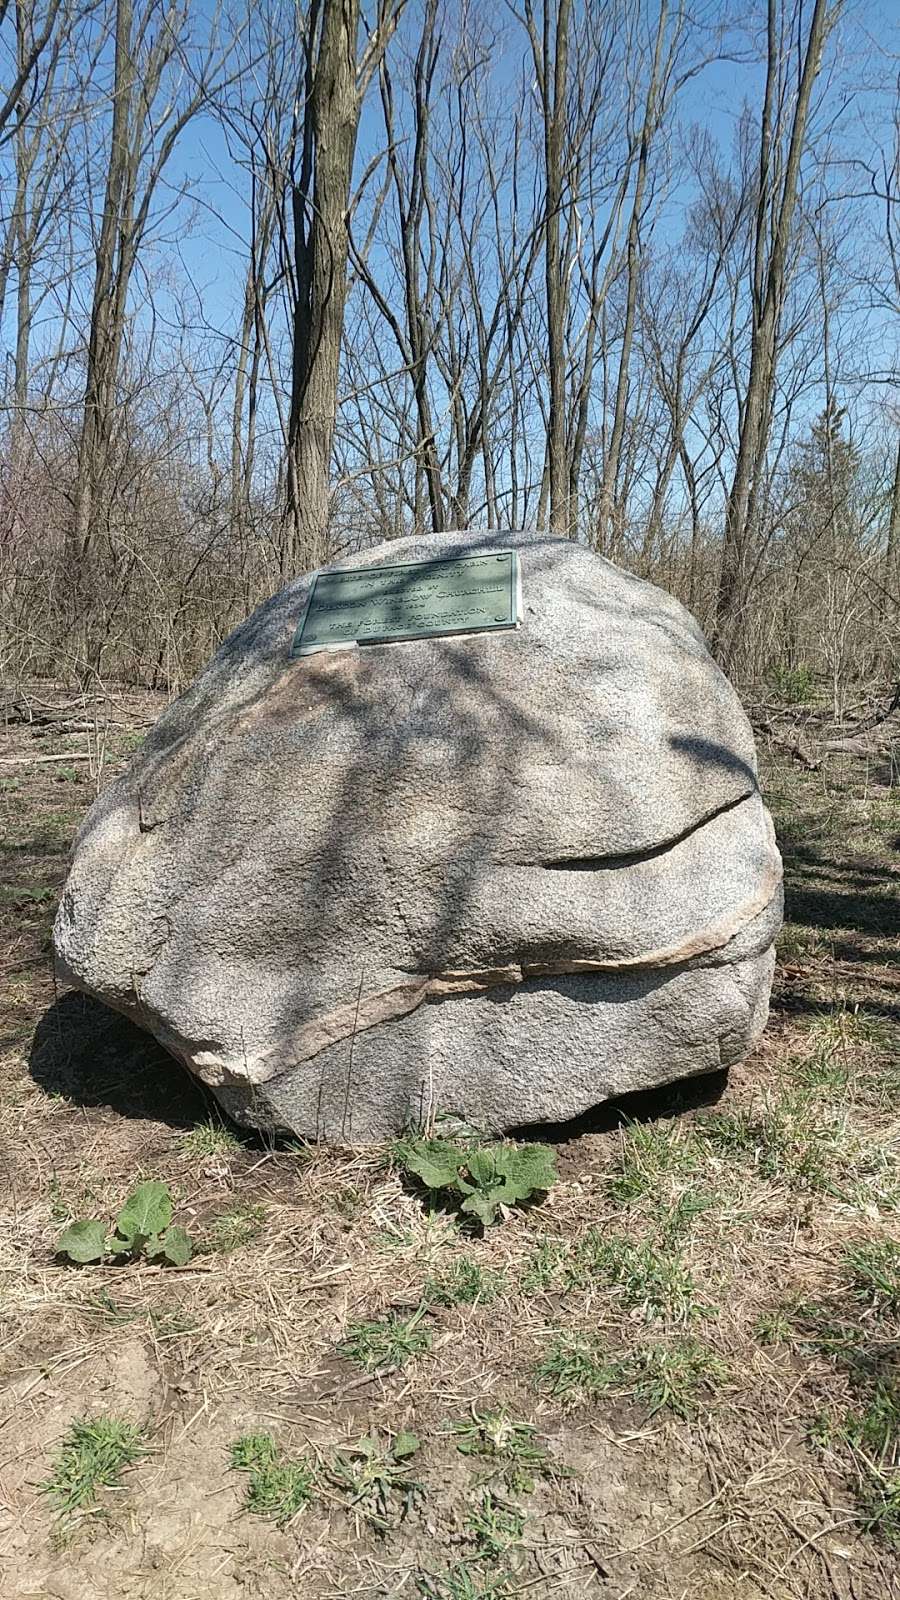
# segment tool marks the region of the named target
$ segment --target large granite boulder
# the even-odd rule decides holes
[[[414,538],[380,546],[338,566],[373,565],[516,546],[523,576],[522,626],[515,631],[394,643],[292,658],[289,649],[311,582],[303,576],[261,607],[230,637],[190,689],[165,712],[126,772],[96,801],[79,834],[53,934],[62,976],[149,1028],[243,1122],[350,1142],[379,1138],[443,1112],[491,1130],[571,1117],[608,1097],[731,1065],[747,1054],[765,1024],[781,908],[781,868],[770,819],[759,794],[752,734],[734,691],[713,662],[695,621],[668,595],[568,541],[507,533]]]

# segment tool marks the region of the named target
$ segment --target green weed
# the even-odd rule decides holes
[[[850,1447],[857,1492],[865,1529],[876,1532],[892,1545],[900,1544],[900,1393],[895,1380],[878,1377],[872,1350],[860,1342],[860,1328],[855,1322],[830,1322],[826,1308],[810,1305],[796,1307],[795,1318],[809,1337],[809,1343],[845,1371],[859,1399],[841,1418],[820,1414],[814,1421],[810,1436],[824,1448],[839,1450],[841,1446]],[[863,1292],[866,1297],[872,1292],[867,1272]],[[880,1295],[876,1276],[875,1294]]]
[[[786,1312],[782,1309],[776,1308],[760,1314],[754,1325],[754,1334],[761,1344],[777,1346],[789,1342],[792,1331],[792,1325]]]
[[[122,1473],[146,1452],[141,1430],[131,1422],[111,1416],[75,1419],[70,1426],[55,1460],[52,1475],[40,1486],[63,1516],[93,1506],[100,1488],[119,1487]]]
[[[400,1432],[390,1442],[384,1443],[374,1436],[366,1436],[339,1453],[328,1473],[331,1483],[341,1492],[348,1508],[359,1511],[377,1531],[384,1533],[397,1526],[424,1497],[424,1486],[410,1473],[410,1461],[420,1448],[418,1437],[408,1432]]]
[[[555,1470],[546,1449],[538,1442],[535,1425],[516,1420],[505,1408],[481,1413],[473,1410],[472,1418],[454,1423],[452,1431],[457,1443],[457,1449],[464,1455],[481,1457],[517,1492],[532,1492],[536,1476],[552,1475]]]
[[[99,1219],[75,1220],[63,1231],[56,1243],[56,1252],[79,1264],[95,1263],[109,1257],[133,1259],[142,1255],[150,1260],[161,1258],[174,1266],[184,1266],[192,1256],[192,1243],[184,1228],[172,1224],[173,1205],[168,1189],[160,1182],[149,1181],[136,1185],[117,1214],[113,1231]]]
[[[774,693],[783,704],[791,706],[806,703],[814,698],[816,685],[813,671],[808,665],[789,666],[785,664],[773,664],[769,669],[769,676]]]
[[[878,1315],[895,1315],[900,1313],[900,1244],[889,1240],[854,1245],[845,1251],[844,1260],[854,1298],[868,1306]]]
[[[431,1334],[419,1325],[427,1308],[423,1305],[410,1316],[405,1317],[396,1312],[391,1312],[382,1320],[351,1323],[339,1348],[340,1352],[367,1370],[372,1371],[382,1369],[392,1370],[404,1366],[408,1360],[427,1351],[431,1345]]]
[[[363,1209],[366,1197],[363,1191],[356,1186],[348,1185],[334,1195],[332,1203],[338,1214],[348,1223],[354,1223],[359,1217]]]
[[[695,1413],[702,1390],[713,1391],[727,1376],[727,1367],[709,1348],[697,1340],[685,1338],[668,1344],[653,1344],[613,1358],[595,1339],[561,1334],[553,1340],[547,1355],[537,1368],[537,1376],[556,1397],[573,1402],[611,1393],[631,1397],[645,1405],[650,1416],[665,1408],[686,1419]]]
[[[648,1240],[636,1243],[622,1236],[608,1236],[592,1228],[574,1248],[562,1266],[562,1277],[565,1287],[583,1287],[594,1284],[599,1280],[617,1288],[626,1307],[638,1310],[645,1321],[667,1318],[687,1322],[703,1310],[696,1300],[693,1280],[680,1255],[666,1243],[661,1251]]]
[[[194,1161],[220,1156],[227,1156],[243,1148],[242,1142],[236,1134],[222,1123],[211,1120],[196,1126],[179,1137],[179,1144],[182,1155]]]
[[[846,1114],[841,1109],[824,1108],[818,1098],[807,1091],[793,1090],[762,1104],[758,1109],[709,1114],[697,1122],[699,1134],[713,1153],[731,1159],[750,1156],[761,1177],[784,1183],[794,1189],[839,1195],[841,1170],[850,1166],[858,1147],[849,1130]]]
[[[568,1247],[564,1241],[545,1239],[536,1247],[524,1268],[521,1281],[522,1287],[526,1293],[543,1292],[552,1286],[557,1279],[562,1264],[566,1256]]]
[[[519,1507],[497,1495],[494,1491],[488,1489],[483,1492],[478,1500],[471,1507],[464,1526],[464,1534],[475,1546],[479,1557],[494,1559],[508,1552],[510,1548],[521,1540],[525,1525],[525,1516]]]
[[[10,885],[0,884],[0,906],[21,907],[46,905],[53,900],[54,892],[52,888],[45,886]]]
[[[440,1138],[399,1140],[393,1148],[392,1159],[401,1170],[431,1191],[446,1195],[463,1215],[483,1227],[494,1224],[509,1208],[551,1188],[557,1176],[554,1153],[546,1146],[537,1144],[516,1145],[501,1143],[483,1146]]]
[[[781,963],[800,962],[806,957],[820,955],[828,951],[828,942],[826,936],[819,929],[785,921],[776,941],[776,951],[778,959]]]
[[[863,1524],[867,1532],[876,1532],[893,1547],[900,1547],[900,1472],[883,1473],[871,1465],[861,1480],[859,1488],[860,1505],[863,1512]]]
[[[636,1242],[620,1235],[608,1235],[592,1228],[575,1244],[545,1240],[534,1252],[523,1273],[522,1285],[526,1292],[543,1291],[554,1285],[564,1290],[591,1288],[602,1284],[616,1288],[627,1308],[639,1310],[645,1321],[666,1318],[687,1322],[707,1309],[696,1300],[694,1282],[677,1248],[677,1240],[694,1218],[713,1203],[712,1197],[687,1193],[663,1213],[659,1225],[660,1249],[648,1239]]]
[[[793,1067],[792,1078],[798,1087],[820,1094],[836,1095],[845,1090],[850,1082],[851,1074],[846,1059],[835,1054],[831,1048],[823,1045],[813,1050]]]
[[[546,1354],[535,1369],[537,1378],[554,1396],[571,1403],[579,1402],[606,1394],[617,1384],[621,1371],[621,1363],[609,1357],[608,1353],[598,1340],[568,1333],[558,1333],[551,1338]]]
[[[422,1600],[506,1600],[513,1592],[510,1587],[511,1579],[506,1572],[488,1574],[481,1568],[475,1569],[467,1562],[461,1562],[439,1574],[418,1573],[415,1581]]]
[[[680,1126],[656,1126],[649,1124],[631,1124],[623,1135],[620,1148],[619,1171],[608,1180],[610,1197],[618,1203],[628,1204],[647,1195],[657,1196],[664,1179],[694,1174],[699,1163],[697,1148],[689,1133]]]
[[[849,1413],[844,1426],[844,1433],[851,1443],[882,1463],[900,1464],[900,1391],[893,1385],[880,1381],[869,1396],[864,1407]]]
[[[232,1207],[213,1219],[210,1223],[203,1241],[203,1252],[226,1254],[247,1244],[263,1231],[267,1215],[265,1208],[258,1204],[246,1204]]]
[[[287,1523],[313,1498],[315,1490],[315,1475],[311,1464],[304,1460],[291,1460],[284,1456],[269,1433],[256,1433],[242,1436],[231,1445],[230,1464],[232,1469],[246,1474],[245,1508],[255,1514],[272,1518],[280,1525]]]
[[[695,1339],[684,1339],[669,1345],[655,1345],[638,1350],[629,1360],[630,1371],[626,1380],[635,1398],[646,1406],[651,1416],[664,1407],[684,1419],[693,1416],[698,1408],[701,1392],[713,1393],[720,1383],[727,1379],[728,1370],[724,1362],[708,1347]]]
[[[865,1048],[884,1048],[888,1042],[888,1030],[885,1021],[857,1005],[849,1006],[841,1004],[827,1014],[814,1018],[808,1027],[807,1034],[812,1051],[830,1053]]]
[[[424,1285],[423,1298],[429,1303],[443,1305],[468,1304],[490,1304],[496,1300],[504,1288],[505,1278],[503,1273],[483,1266],[469,1256],[461,1256],[452,1261],[442,1272],[429,1278]]]

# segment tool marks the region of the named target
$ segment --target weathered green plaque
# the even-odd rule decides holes
[[[458,557],[317,574],[293,642],[292,654],[299,655],[347,643],[370,644],[516,627],[519,609],[517,553],[508,550]]]

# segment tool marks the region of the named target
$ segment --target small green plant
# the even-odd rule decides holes
[[[359,1511],[368,1523],[379,1532],[384,1533],[399,1525],[424,1496],[424,1486],[411,1475],[411,1458],[419,1451],[420,1443],[415,1433],[402,1431],[385,1443],[373,1435],[365,1436],[338,1453],[328,1473],[329,1480],[341,1493],[348,1508]]]
[[[232,1469],[247,1474],[245,1505],[248,1511],[271,1518],[281,1526],[287,1523],[313,1498],[315,1491],[315,1474],[310,1463],[302,1459],[289,1459],[281,1452],[272,1436],[268,1432],[243,1435],[231,1445],[230,1464]]]
[[[900,1467],[900,1388],[880,1380],[868,1398],[863,1410],[849,1413],[844,1426],[844,1434],[852,1444],[883,1464]]]
[[[565,1290],[589,1288],[603,1282],[618,1289],[625,1305],[640,1311],[645,1321],[666,1317],[686,1322],[706,1309],[697,1302],[693,1280],[675,1244],[694,1218],[714,1203],[710,1196],[686,1194],[659,1217],[660,1249],[647,1238],[637,1243],[621,1235],[608,1235],[592,1227],[575,1244],[546,1240],[539,1245],[525,1269],[522,1282],[527,1293],[545,1289],[554,1284]]]
[[[470,1508],[464,1529],[465,1536],[474,1543],[479,1557],[493,1560],[508,1552],[510,1548],[521,1540],[525,1525],[525,1516],[519,1507],[497,1495],[493,1490],[486,1489]]]
[[[428,1308],[424,1303],[410,1316],[403,1317],[399,1312],[391,1312],[382,1320],[351,1323],[339,1348],[340,1352],[367,1370],[393,1370],[403,1366],[411,1358],[427,1351],[431,1345],[431,1334],[419,1325]]]
[[[516,1145],[500,1143],[486,1146],[461,1143],[445,1139],[418,1139],[399,1142],[394,1149],[394,1161],[407,1175],[416,1179],[431,1191],[444,1192],[455,1202],[463,1215],[486,1227],[497,1221],[509,1208],[551,1188],[557,1177],[554,1153],[546,1146],[537,1144]]]
[[[786,919],[776,941],[776,951],[778,959],[781,963],[801,962],[806,958],[827,952],[828,946],[827,936],[819,929],[805,926]]]
[[[607,1236],[592,1228],[573,1249],[561,1270],[565,1287],[584,1287],[600,1279],[618,1288],[625,1306],[639,1310],[645,1322],[666,1317],[687,1322],[702,1310],[696,1300],[693,1280],[677,1251],[666,1242],[660,1251],[648,1239],[636,1243],[622,1236]]]
[[[464,1560],[438,1574],[419,1573],[415,1579],[418,1592],[422,1600],[506,1600],[513,1592],[510,1587],[511,1579],[506,1572],[487,1573],[481,1568],[475,1569]]]
[[[769,668],[769,675],[773,690],[778,698],[783,704],[791,706],[806,703],[813,697],[815,690],[815,677],[810,667],[805,664],[790,666],[776,663]]]
[[[220,1122],[210,1120],[196,1126],[181,1136],[179,1142],[182,1154],[193,1161],[220,1156],[228,1156],[243,1148],[241,1140],[233,1131]]]
[[[470,1256],[461,1256],[452,1261],[443,1271],[427,1279],[423,1291],[423,1298],[429,1303],[438,1305],[475,1304],[489,1304],[496,1300],[503,1288],[505,1280],[503,1273],[483,1266]]]
[[[682,1126],[655,1125],[634,1123],[629,1125],[622,1136],[619,1171],[610,1178],[608,1185],[611,1198],[620,1204],[628,1204],[647,1195],[657,1196],[662,1179],[689,1175],[696,1171],[698,1164],[698,1153],[695,1142]]]
[[[56,1252],[80,1264],[93,1263],[108,1257],[119,1258],[144,1256],[148,1259],[162,1258],[174,1266],[183,1266],[190,1260],[192,1252],[191,1239],[183,1228],[171,1223],[173,1209],[171,1197],[165,1185],[155,1181],[148,1181],[135,1186],[116,1216],[113,1232],[103,1221],[95,1219],[76,1220],[66,1228],[57,1241]]]
[[[365,1204],[365,1194],[359,1187],[352,1185],[346,1185],[334,1195],[333,1204],[335,1210],[347,1224],[354,1224],[359,1217]]]
[[[650,1416],[664,1408],[683,1418],[689,1418],[696,1413],[701,1391],[712,1392],[728,1375],[727,1366],[707,1346],[694,1339],[682,1339],[670,1345],[653,1345],[636,1351],[629,1361],[630,1369],[627,1380],[636,1399],[646,1405]]]
[[[780,1307],[762,1313],[757,1317],[753,1331],[758,1341],[764,1345],[778,1346],[789,1342],[792,1332],[792,1324],[786,1312]]]
[[[821,1047],[812,1050],[796,1065],[793,1076],[799,1087],[825,1095],[838,1094],[847,1088],[850,1078],[849,1068],[845,1060],[826,1048]]]
[[[698,1121],[698,1132],[712,1153],[729,1158],[751,1157],[761,1177],[782,1183],[794,1189],[838,1195],[842,1171],[856,1164],[858,1152],[848,1128],[846,1113],[840,1108],[831,1108],[815,1094],[803,1089],[790,1091],[777,1098],[768,1099],[756,1108],[728,1113],[712,1113]]]
[[[263,1206],[256,1204],[231,1207],[212,1220],[202,1242],[198,1247],[207,1253],[221,1253],[226,1254],[247,1244],[261,1233],[265,1224],[267,1212]]]
[[[835,1441],[843,1438],[843,1431],[836,1423],[834,1416],[827,1411],[822,1410],[814,1414],[809,1426],[808,1433],[810,1442],[822,1449],[828,1449],[834,1447]]]
[[[900,1244],[886,1240],[851,1246],[845,1253],[845,1264],[851,1283],[851,1289],[855,1298],[867,1305],[878,1315],[897,1315],[900,1311]]]
[[[859,1495],[866,1531],[878,1533],[892,1547],[900,1547],[900,1471],[884,1472],[870,1464],[860,1483]]]
[[[646,1346],[620,1356],[612,1356],[594,1339],[560,1333],[552,1341],[547,1354],[535,1371],[537,1376],[555,1395],[570,1402],[593,1398],[609,1393],[632,1397],[646,1406],[650,1416],[665,1408],[684,1418],[694,1415],[701,1390],[712,1390],[728,1375],[724,1363],[706,1346],[696,1340],[685,1338],[670,1343]]]
[[[557,1333],[551,1338],[545,1355],[535,1369],[537,1379],[555,1396],[567,1402],[574,1403],[597,1397],[613,1388],[620,1374],[622,1364],[612,1359],[597,1339],[566,1333]]]
[[[0,905],[6,904],[14,907],[41,906],[53,900],[54,890],[48,886],[33,887],[18,885],[0,885]]]
[[[454,1422],[452,1431],[461,1454],[483,1458],[488,1463],[491,1475],[498,1474],[517,1492],[531,1493],[536,1477],[557,1473],[547,1451],[537,1440],[537,1431],[534,1425],[516,1420],[503,1407],[495,1411],[480,1413],[474,1410],[471,1420]]]
[[[556,1282],[563,1262],[569,1250],[568,1244],[562,1240],[550,1239],[543,1239],[537,1246],[524,1266],[521,1281],[523,1291],[527,1293],[543,1292],[548,1289]]]
[[[141,1430],[129,1421],[110,1416],[77,1419],[72,1422],[55,1459],[52,1475],[40,1486],[63,1517],[93,1506],[100,1488],[119,1487],[122,1472],[146,1453]]]

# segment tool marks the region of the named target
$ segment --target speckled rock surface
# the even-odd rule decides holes
[[[352,1142],[385,1136],[437,1109],[492,1129],[573,1116],[607,1097],[732,1064],[749,1050],[765,1023],[781,903],[781,864],[757,782],[752,734],[734,691],[712,661],[696,623],[673,598],[569,542],[504,533],[400,540],[337,565],[348,568],[516,545],[522,569],[523,623],[515,632],[413,641],[292,658],[289,650],[310,580],[296,580],[235,631],[189,690],[165,712],[125,774],[100,797],[81,827],[53,935],[61,975],[143,1023],[244,1121]]]

